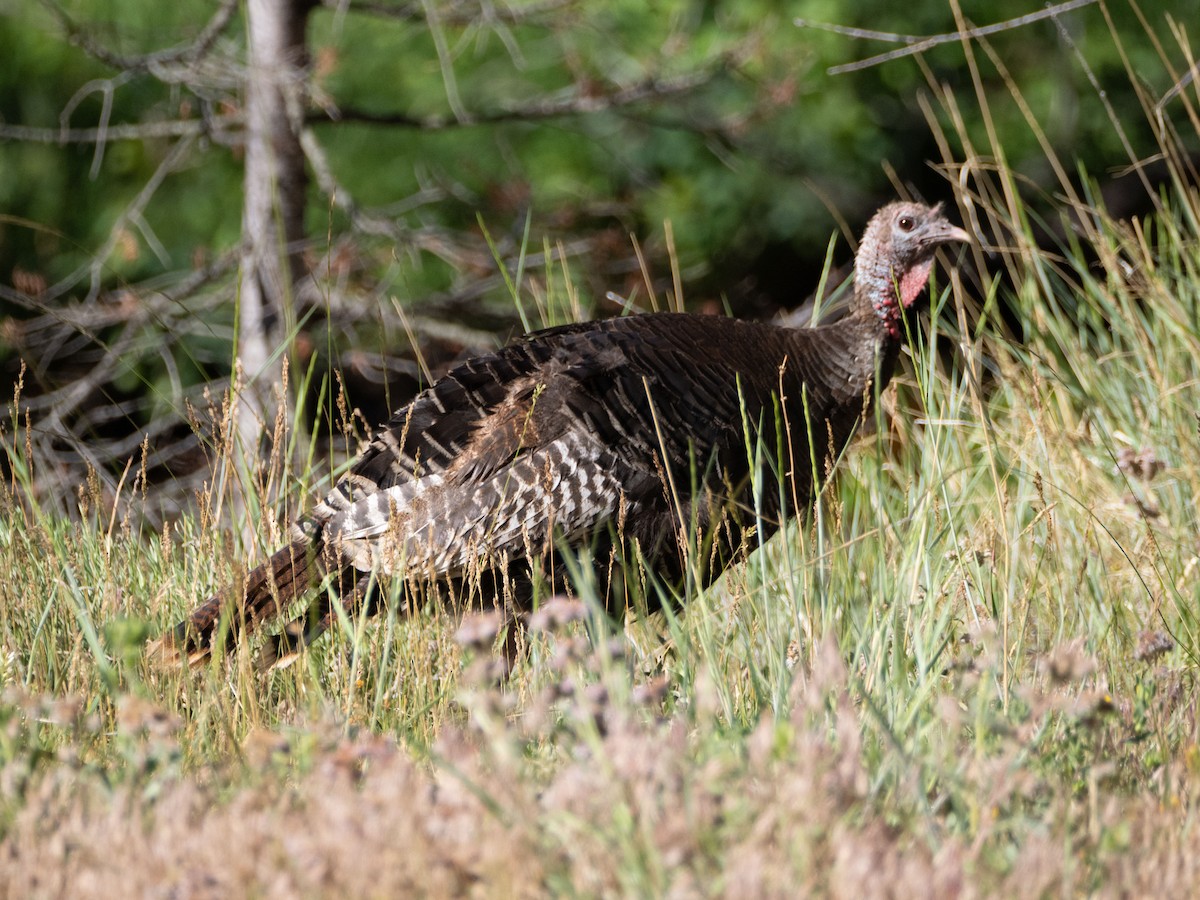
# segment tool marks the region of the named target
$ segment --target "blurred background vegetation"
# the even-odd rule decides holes
[[[762,317],[795,307],[814,289],[836,230],[852,240],[874,207],[904,190],[932,200],[950,199],[957,173],[930,162],[964,158],[961,146],[938,147],[938,134],[956,134],[954,114],[979,146],[998,146],[989,133],[1002,135],[1005,160],[1032,209],[1051,213],[1059,186],[1046,161],[1056,154],[1107,185],[1160,151],[1151,109],[1177,86],[1189,66],[1178,35],[1200,12],[1200,1],[1084,3],[965,48],[958,40],[854,71],[829,71],[905,44],[846,32],[856,28],[919,38],[1041,11],[1042,5],[988,0],[898,5],[888,0],[705,1],[697,0],[328,0],[308,13],[309,101],[305,116],[309,179],[303,254],[308,277],[292,291],[286,350],[309,396],[308,421],[343,388],[371,425],[456,359],[539,323],[516,309],[505,279],[520,276],[536,298],[544,265],[567,268],[581,317],[650,306],[649,290],[681,288],[688,307]],[[170,486],[163,513],[176,508],[203,472],[204,426],[195,410],[228,388],[234,354],[243,171],[240,129],[247,38],[243,7],[195,0],[0,0],[0,353],[0,376],[21,387],[46,459],[44,489],[70,509],[69,490],[89,468],[112,485],[130,458],[145,452],[150,481]],[[957,109],[935,99],[941,86],[953,93]],[[1046,130],[1030,130],[1023,105]],[[1127,212],[1147,202],[1143,184]],[[842,241],[835,262],[851,257]]]

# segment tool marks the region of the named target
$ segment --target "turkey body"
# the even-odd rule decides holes
[[[706,584],[796,513],[805,511],[892,371],[901,347],[901,317],[925,285],[935,249],[945,242],[967,240],[966,232],[949,225],[936,207],[892,203],[871,221],[858,256],[855,299],[849,315],[834,325],[805,329],[679,313],[641,315],[543,330],[455,368],[396,413],[310,515],[294,529],[293,541],[245,579],[209,600],[162,640],[162,647],[196,661],[209,653],[226,610],[226,639],[236,639],[323,580],[313,611],[305,619],[308,640],[330,625],[336,603],[354,606],[370,593],[377,575],[399,576],[411,583],[469,584],[508,605],[526,603],[535,580],[565,587],[562,553],[589,548],[599,568],[628,557],[630,550],[668,585],[689,574]],[[624,603],[623,593],[601,578],[611,607]]]
[[[719,514],[743,529],[749,519],[772,531],[783,516],[810,502],[814,484],[813,445],[821,448],[816,472],[826,472],[867,408],[877,371],[885,382],[895,355],[880,355],[871,337],[838,327],[792,330],[720,317],[667,313],[622,318],[546,330],[455,369],[397,414],[305,524],[303,537],[334,545],[357,568],[425,577],[461,574],[476,561],[552,552],[556,544],[576,545],[622,517],[621,538],[636,540],[643,554],[673,577],[681,572],[680,539],[690,530],[709,531]],[[758,507],[749,495],[751,459],[756,444],[763,449]],[[844,359],[845,366],[829,366],[828,358]]]

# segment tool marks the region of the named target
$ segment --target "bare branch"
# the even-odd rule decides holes
[[[60,296],[75,285],[85,272],[90,274],[89,300],[94,300],[99,291],[101,275],[113,250],[121,238],[126,224],[141,216],[146,206],[168,175],[178,167],[191,149],[194,138],[185,136],[173,146],[126,210],[117,218],[110,230],[109,237],[91,260],[47,290],[45,296],[50,299]]]
[[[213,334],[213,325],[201,321],[208,307],[227,302],[226,294],[198,300],[200,289],[231,271],[238,259],[239,248],[234,248],[219,256],[210,263],[181,277],[177,273],[148,280],[135,286],[102,296],[98,302],[75,302],[65,306],[52,305],[0,283],[0,300],[36,313],[34,317],[16,322],[11,319],[8,327],[15,330],[11,338],[23,349],[32,350],[40,356],[53,356],[52,343],[62,344],[62,338],[51,336],[60,333],[74,334],[86,344],[102,345],[97,332],[126,323],[136,314],[144,313],[166,332],[178,332],[198,323],[204,335]],[[126,298],[137,298],[135,303],[125,302]]]
[[[543,2],[531,3],[522,6],[496,5],[489,3],[460,3],[438,11],[438,17],[442,24],[460,26],[484,22],[498,22],[506,24],[521,24],[542,15],[578,5],[579,0],[543,0]],[[389,3],[384,0],[319,0],[322,6],[337,13],[352,12],[401,21],[411,21],[425,18],[425,11],[422,2]]]
[[[122,86],[132,80],[134,76],[132,72],[122,72],[112,78],[91,80],[76,91],[74,95],[69,99],[60,115],[60,127],[66,130],[72,114],[79,104],[88,96],[95,92],[102,93],[102,104],[99,128],[103,134],[108,127],[112,109],[113,98],[118,87]],[[93,156],[93,161],[89,176],[93,181],[98,175],[106,141],[102,138],[96,141]]]
[[[109,141],[131,140],[135,141],[176,137],[191,137],[203,135],[213,137],[242,125],[242,118],[239,114],[220,117],[132,124],[107,125],[98,127],[70,129],[15,125],[0,123],[0,140],[14,140],[57,145],[74,144],[97,144]]]
[[[433,42],[438,59],[447,103],[459,123],[466,123],[471,119],[462,104],[452,60],[440,19],[431,0],[422,0],[429,32]]]
[[[452,240],[447,230],[435,228],[410,229],[390,216],[385,216],[363,210],[349,193],[334,177],[323,150],[310,129],[305,129],[301,135],[301,144],[319,188],[340,209],[349,217],[352,227],[363,233],[380,237],[433,254],[459,268],[472,268],[487,267],[491,260],[485,248],[468,255],[463,247]]]
[[[107,347],[102,360],[84,375],[59,388],[24,401],[24,405],[33,410],[47,410],[48,416],[40,425],[48,434],[66,433],[70,430],[63,425],[63,420],[71,415],[101,386],[115,377],[128,362],[127,358],[146,318],[139,315],[129,321],[120,336]]]
[[[725,67],[723,58],[713,67],[669,78],[652,77],[609,93],[587,93],[577,88],[518,106],[479,114],[468,114],[465,121],[452,117],[417,117],[402,113],[377,113],[351,108],[340,109],[336,115],[337,121],[404,127],[427,131],[439,131],[457,127],[487,125],[513,121],[532,121],[593,113],[676,96],[689,92],[707,83]],[[320,123],[328,120],[324,114],[309,115],[309,123]]]
[[[873,56],[857,62],[832,67],[827,70],[830,75],[842,74],[864,69],[922,52],[938,45],[987,36],[1022,27],[1031,23],[1072,11],[1094,4],[1098,0],[1070,0],[1030,14],[991,25],[944,34],[923,37],[855,29],[828,23],[819,23],[800,18],[794,20],[795,26],[816,28],[853,37],[908,43],[906,47]]]
[[[452,117],[418,117],[403,113],[377,113],[353,108],[310,110],[305,117],[309,124],[345,122],[402,127],[425,131],[440,131],[457,127],[496,124],[513,121],[533,121],[593,113],[681,95],[702,86],[726,68],[727,59],[721,58],[708,68],[673,77],[652,77],[609,93],[587,93],[577,88],[518,106],[477,114],[468,114],[465,122]],[[244,125],[244,116],[240,113],[184,120],[110,125],[86,128],[53,128],[0,123],[0,140],[15,140],[49,144],[94,144],[124,140],[143,140],[173,137],[204,136],[223,144],[232,144]]]
[[[95,42],[89,35],[86,28],[79,25],[53,0],[41,0],[41,4],[61,26],[72,44],[77,46],[90,56],[111,67],[128,73],[148,71],[159,66],[190,63],[206,55],[211,49],[220,35],[232,20],[240,5],[240,0],[223,0],[211,19],[189,43],[147,54],[129,56],[117,53]]]
[[[318,186],[349,218],[352,226],[363,233],[386,238],[399,244],[416,248],[445,260],[459,269],[490,270],[496,263],[490,250],[484,246],[469,247],[464,245],[460,235],[443,229],[433,228],[411,229],[390,217],[362,209],[334,177],[322,148],[310,129],[301,134],[301,142]],[[537,269],[561,258],[575,256],[588,252],[594,242],[589,238],[582,238],[545,253],[527,253],[523,263],[528,270]],[[448,295],[456,299],[482,297],[497,286],[497,279],[477,278],[465,293],[461,291]],[[495,248],[502,256],[517,251],[502,240]]]

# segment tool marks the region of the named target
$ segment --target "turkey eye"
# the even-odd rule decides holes
[[[914,219],[910,216],[902,216],[897,223],[901,231],[908,232],[912,231],[915,225]]]

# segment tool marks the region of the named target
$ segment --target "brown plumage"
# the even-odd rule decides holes
[[[312,638],[332,623],[334,600],[350,607],[366,597],[375,572],[419,582],[479,587],[506,603],[526,600],[533,571],[562,583],[561,549],[590,546],[600,562],[635,545],[645,562],[667,583],[680,579],[687,564],[702,583],[709,581],[746,550],[746,530],[755,526],[754,544],[772,534],[787,516],[806,509],[877,393],[890,379],[903,338],[903,311],[922,294],[937,247],[970,238],[947,221],[938,207],[896,202],[878,212],[867,228],[856,261],[855,297],[849,315],[832,325],[803,330],[686,313],[644,315],[543,330],[457,367],[398,412],[331,491],[295,530],[293,542],[245,578],[207,601],[159,643],[166,655],[183,653],[193,662],[208,656],[224,615],[231,642],[278,614],[321,582],[313,613],[289,625],[283,639]],[[712,540],[700,563],[685,561],[682,538],[691,532]],[[753,480],[748,446],[757,446],[761,478]]]

